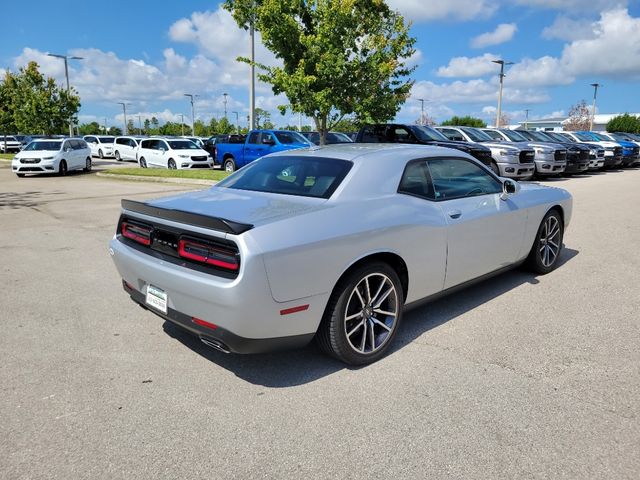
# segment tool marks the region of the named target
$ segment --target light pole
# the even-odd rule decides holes
[[[184,96],[186,96],[190,98],[192,114],[192,135],[195,135],[195,123],[194,104],[194,100],[200,95],[195,94],[191,94],[185,93]]]
[[[236,115],[236,122],[237,134],[240,134],[239,119],[239,112],[235,111],[231,112]]]
[[[254,19],[252,18],[250,22],[250,26],[249,30],[250,36],[250,91],[249,98],[250,102],[249,111],[249,131],[255,128],[255,68],[254,64],[255,60],[255,42]]]
[[[528,121],[530,109],[525,109],[525,130],[528,130]]]
[[[501,125],[502,108],[502,100],[504,77],[505,77],[504,70],[505,65],[511,65],[514,63],[509,61],[499,60],[493,60],[492,62],[500,65],[501,69],[499,77],[500,77],[500,83],[498,100],[498,104],[496,120],[496,126],[498,129]]]
[[[593,126],[595,115],[596,104],[596,100],[598,88],[602,87],[604,85],[597,83],[596,83],[589,84],[594,87],[593,105],[590,120],[590,126],[589,130],[593,132]]]
[[[68,68],[68,59],[75,59],[80,60],[84,58],[77,56],[72,56],[56,54],[49,53],[46,55],[53,57],[64,59],[65,73],[67,89],[67,93],[70,94],[70,86]],[[69,130],[70,136],[73,136],[73,123],[70,118],[69,125]]]
[[[224,101],[223,99],[224,105],[224,114],[225,120],[227,117],[227,99],[228,95],[227,93],[223,93]]]
[[[122,105],[123,109],[124,119],[124,124],[123,135],[128,135],[128,127],[127,122],[126,109],[127,103],[123,102],[118,102],[118,104]]]
[[[105,116],[104,121],[104,133],[106,136],[107,132],[107,119]]]
[[[184,114],[180,114],[181,118],[181,135],[184,136]]]
[[[425,99],[416,99],[421,102],[421,110],[420,125],[424,125],[424,105]]]
[[[141,115],[138,115],[139,125],[139,135],[142,135],[142,128]]]

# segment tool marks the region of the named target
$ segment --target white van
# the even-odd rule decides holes
[[[86,135],[83,138],[87,143],[91,149],[91,155],[94,157],[104,158],[107,157],[113,157],[113,153],[114,141],[115,137],[113,136]]]
[[[137,153],[138,163],[143,168],[193,169],[198,168],[213,168],[213,158],[204,150],[191,141],[186,139],[175,139],[151,138],[141,140]]]
[[[117,161],[125,161],[130,160],[137,161],[136,154],[137,149],[139,145],[141,139],[136,137],[130,136],[120,136],[115,138],[114,145],[114,156]]]
[[[83,139],[69,138],[71,139],[39,139],[31,142],[12,159],[12,171],[19,177],[23,177],[27,174],[52,173],[57,173],[62,176],[71,170],[79,170],[90,171],[92,167],[91,150]]]

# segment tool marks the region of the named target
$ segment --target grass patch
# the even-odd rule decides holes
[[[104,173],[116,175],[129,175],[147,177],[178,178],[201,179],[205,180],[218,181],[225,178],[229,175],[226,171],[216,170],[195,169],[191,170],[174,170],[151,168],[116,168],[104,171]]]
[[[9,160],[11,160],[15,155],[15,153],[0,153],[0,159]]]

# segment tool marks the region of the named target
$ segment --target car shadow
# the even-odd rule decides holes
[[[344,369],[356,370],[368,367],[355,367],[346,365],[322,353],[314,342],[303,348],[291,351],[249,355],[225,354],[206,346],[195,336],[165,320],[163,327],[165,333],[204,358],[229,371],[238,377],[250,383],[270,388],[282,388],[302,385],[315,381]],[[519,267],[458,291],[454,302],[450,295],[409,311],[405,315],[400,329],[388,354],[391,355],[425,333],[499,296],[527,283],[534,285],[539,282],[535,275]],[[577,256],[580,252],[564,247],[558,269]]]
[[[43,203],[50,200],[49,196],[54,195],[60,195],[64,193],[60,191],[46,192],[46,193],[39,191],[28,191],[26,192],[0,192],[0,208],[18,209],[23,208],[32,208],[40,206]]]

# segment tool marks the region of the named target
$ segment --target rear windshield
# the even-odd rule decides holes
[[[331,158],[313,158],[298,156],[289,155],[283,156],[266,157],[253,162],[216,185],[219,187],[300,196],[322,198],[328,199],[340,184],[352,166],[352,162]]]
[[[22,151],[56,151],[60,150],[62,142],[58,141],[36,141],[28,144]]]
[[[178,150],[199,149],[199,146],[194,143],[193,141],[187,140],[178,140],[174,141],[168,140],[167,142],[169,145],[171,149]]]

